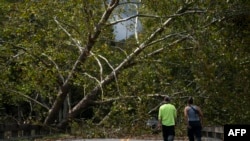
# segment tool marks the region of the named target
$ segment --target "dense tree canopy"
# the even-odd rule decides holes
[[[250,105],[249,84],[250,77],[249,68],[250,55],[249,44],[249,2],[245,0],[210,1],[192,0],[169,1],[141,0],[111,0],[107,1],[95,0],[49,0],[45,1],[33,0],[7,0],[0,3],[0,73],[0,102],[2,116],[1,121],[7,120],[6,115],[20,122],[34,122],[52,126],[63,127],[82,120],[90,125],[94,124],[112,128],[127,126],[131,123],[136,126],[137,121],[143,121],[152,116],[157,116],[157,106],[162,100],[162,96],[169,95],[178,109],[178,121],[182,124],[182,114],[186,98],[190,96],[195,96],[195,102],[201,106],[204,112],[206,125],[222,125],[226,123],[245,123],[250,116],[249,109]],[[134,21],[127,28],[135,33],[127,39],[119,41],[115,40],[114,25],[124,23],[130,20]],[[135,11],[132,16],[124,18],[126,11]],[[136,30],[140,21],[142,31]]]

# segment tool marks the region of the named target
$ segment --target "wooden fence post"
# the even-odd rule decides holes
[[[206,138],[210,138],[216,140],[214,139],[220,140],[224,140],[224,130],[222,126],[214,126],[212,127],[204,127],[202,133],[203,133],[203,137]]]
[[[29,127],[32,127],[28,124],[22,124],[24,125],[20,125],[20,128],[23,132],[23,136],[31,136],[31,128]]]

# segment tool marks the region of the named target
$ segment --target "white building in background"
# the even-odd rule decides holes
[[[142,29],[142,28],[141,24],[138,18],[134,18],[127,21],[122,22],[115,25],[114,24],[114,29],[115,39],[116,41],[125,40],[130,37],[134,35],[137,40],[137,35]],[[129,0],[131,1],[131,4],[125,4],[122,6],[121,7],[122,12],[115,11],[114,20],[114,21],[119,20],[133,16],[137,14],[138,14],[138,10],[140,3],[141,0]],[[121,3],[130,1],[128,0],[122,0],[119,2]]]

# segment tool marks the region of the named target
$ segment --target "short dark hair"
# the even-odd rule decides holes
[[[190,96],[187,101],[188,104],[193,104],[193,97]]]
[[[165,96],[164,99],[164,101],[169,102],[170,101],[170,97],[169,96]]]

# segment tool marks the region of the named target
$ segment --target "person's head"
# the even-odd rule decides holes
[[[187,101],[188,104],[193,104],[193,97],[190,96]]]
[[[165,102],[170,102],[170,97],[169,96],[165,96],[164,99]]]

